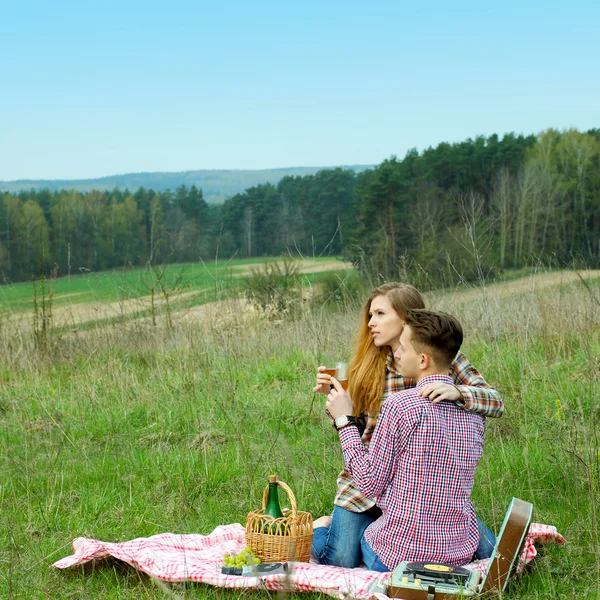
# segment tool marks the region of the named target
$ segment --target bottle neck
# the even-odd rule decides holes
[[[265,512],[272,515],[275,513],[279,516],[281,515],[281,510],[279,505],[278,494],[278,487],[277,483],[271,483],[270,481],[269,486],[268,497]]]

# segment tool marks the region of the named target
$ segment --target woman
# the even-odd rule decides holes
[[[412,285],[389,282],[373,290],[364,305],[356,334],[355,351],[349,367],[349,394],[353,402],[354,412],[363,422],[362,442],[368,447],[382,403],[389,395],[415,385],[413,381],[403,379],[398,370],[393,354],[397,348],[408,310],[425,307],[422,296]],[[320,517],[314,523],[314,537],[311,553],[319,563],[354,568],[362,565],[361,537],[368,525],[379,517],[381,513],[374,500],[364,497],[359,491],[350,474],[345,469],[338,477],[337,490],[332,517]],[[499,393],[488,385],[478,371],[471,365],[460,351],[451,365],[450,374],[456,385],[438,383],[425,386],[420,393],[434,402],[453,401],[465,410],[476,412],[488,417],[500,417],[503,412],[503,401]],[[480,543],[475,556],[480,559],[490,557],[495,544],[494,535],[479,521]],[[330,376],[324,373],[324,367],[319,367],[314,391],[326,394],[330,391]]]

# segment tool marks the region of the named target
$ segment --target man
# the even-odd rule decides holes
[[[339,432],[345,463],[362,494],[376,500],[383,515],[366,529],[361,542],[364,563],[370,570],[392,571],[402,561],[432,561],[460,565],[470,561],[478,544],[479,537],[475,513],[470,500],[476,466],[481,456],[483,445],[484,417],[464,411],[451,402],[432,403],[418,394],[423,387],[434,383],[453,383],[448,374],[450,364],[458,352],[463,339],[462,328],[456,319],[449,315],[419,309],[409,311],[395,356],[399,363],[402,376],[416,380],[416,387],[391,396],[384,402],[368,451],[362,442],[352,412],[352,402],[337,380],[332,379],[334,388],[328,396],[327,407]]]

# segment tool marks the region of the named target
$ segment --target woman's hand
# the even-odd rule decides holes
[[[448,401],[455,402],[463,400],[463,397],[460,391],[453,385],[440,382],[434,382],[423,386],[419,392],[420,396],[431,400],[433,404],[443,401]]]
[[[333,420],[342,415],[353,415],[353,406],[349,395],[343,388],[339,381],[335,377],[331,377],[331,383],[333,386],[327,397],[326,408]]]
[[[319,365],[316,380],[318,384],[314,387],[313,392],[325,394],[329,394],[331,385],[331,376],[325,373],[326,367]]]

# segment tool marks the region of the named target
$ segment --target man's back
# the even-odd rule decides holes
[[[483,449],[484,418],[462,410],[453,403],[445,402],[434,404],[418,396],[419,389],[432,381],[452,382],[451,378],[441,375],[430,375],[421,380],[416,388],[393,395],[385,401],[371,443],[371,463],[388,465],[372,492],[383,512],[382,517],[368,527],[364,538],[385,564],[392,569],[403,560],[416,561],[436,561],[459,565],[470,561],[478,543],[478,535],[476,517],[470,499],[475,470]]]

